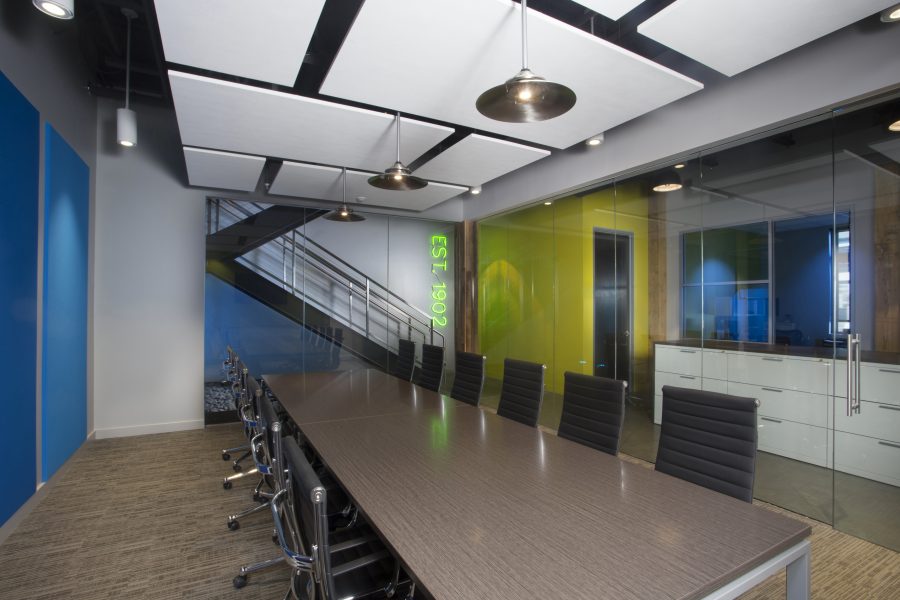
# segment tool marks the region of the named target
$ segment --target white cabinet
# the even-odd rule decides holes
[[[753,385],[733,382],[728,382],[728,393],[733,395],[757,398],[760,403],[758,414],[779,419],[787,420],[819,427],[827,428],[829,423],[828,417],[829,411],[827,396],[777,388],[768,386]]]
[[[656,370],[662,372],[695,376],[700,377],[702,369],[702,350],[697,348],[685,348],[674,346],[664,346],[658,345],[656,348]]]
[[[728,352],[728,381],[761,384],[774,388],[801,391],[818,394],[827,394],[829,387],[828,381],[830,360],[801,357],[742,352]]]
[[[900,443],[839,431],[835,431],[834,435],[835,451],[835,468],[840,471],[863,477],[896,486],[900,486]]]
[[[824,467],[830,467],[829,438],[827,429],[797,422],[758,415],[758,449]]]
[[[870,401],[900,406],[900,367],[891,365],[864,363],[860,366],[861,399]]]

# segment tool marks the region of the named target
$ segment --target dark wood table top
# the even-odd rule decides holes
[[[316,384],[304,386],[304,399],[278,397],[288,411],[303,406],[297,416],[304,434],[371,522],[414,575],[435,598],[532,598],[699,599],[809,536],[809,525],[737,500],[435,394],[422,403],[410,403],[411,383],[373,384],[382,375],[344,374],[289,375]],[[369,385],[352,386],[355,398],[338,398],[325,380],[339,381],[363,377]],[[329,404],[331,419],[310,420],[312,404]],[[391,389],[399,390],[395,402],[363,393],[368,389],[379,395]],[[346,407],[348,419],[337,418],[338,407]],[[283,392],[298,386],[280,385]]]

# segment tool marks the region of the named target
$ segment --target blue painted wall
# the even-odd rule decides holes
[[[226,346],[230,344],[245,363],[250,372],[258,376],[267,373],[289,372],[307,370],[325,370],[339,367],[340,361],[350,358],[347,354],[320,336],[230,285],[207,273],[205,283],[205,378],[207,382],[221,381],[222,377],[221,365],[225,355]]]
[[[6,374],[2,395],[3,431],[0,435],[0,454],[8,468],[0,469],[0,524],[4,523],[36,490],[36,452],[35,403],[36,389],[38,204],[39,116],[37,111],[4,76],[0,74],[0,194],[2,210],[0,221],[0,361]]]
[[[50,478],[56,471],[86,439],[87,381],[87,329],[89,202],[89,169],[77,154],[51,126],[47,125],[45,131],[44,259],[42,401],[42,472],[45,480]]]

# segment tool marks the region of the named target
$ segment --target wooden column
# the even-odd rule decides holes
[[[900,180],[894,175],[875,170],[874,226],[875,276],[875,339],[874,350],[886,352],[900,352]]]
[[[478,321],[477,288],[478,265],[477,250],[477,226],[475,221],[464,221],[456,225],[455,267],[455,334],[456,350],[478,352]]]
[[[649,319],[649,334],[651,341],[664,341],[667,337],[667,301],[668,289],[667,266],[667,232],[665,216],[665,205],[666,201],[662,194],[656,194],[650,193],[648,212],[648,285],[649,299],[648,303]]]

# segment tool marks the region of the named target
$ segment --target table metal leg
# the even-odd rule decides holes
[[[810,596],[810,554],[808,546],[805,552],[786,566],[786,600],[809,600]]]

